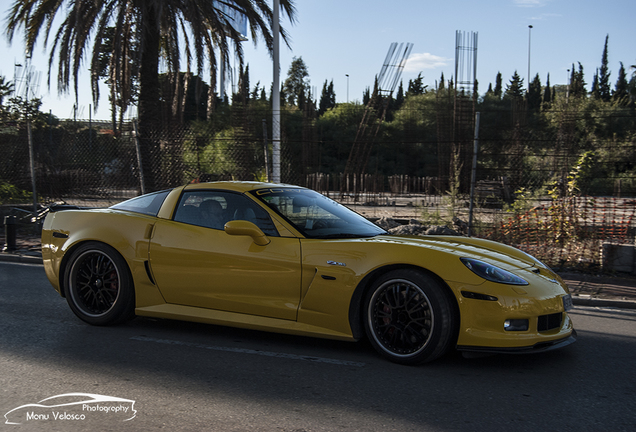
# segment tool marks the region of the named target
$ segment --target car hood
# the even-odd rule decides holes
[[[455,236],[402,236],[382,235],[368,239],[368,241],[386,243],[387,242],[431,249],[461,257],[469,257],[482,260],[509,270],[524,268],[538,267],[548,269],[545,265],[530,255],[516,248],[500,243],[484,239]]]

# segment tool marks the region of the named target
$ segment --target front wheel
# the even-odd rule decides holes
[[[450,349],[455,339],[457,321],[451,299],[442,286],[433,278],[425,273],[413,270],[395,270],[385,274],[376,281],[366,295],[364,305],[364,322],[367,335],[374,348],[383,356],[396,363],[413,365],[431,361],[441,356]]]
[[[134,317],[135,297],[133,283],[125,260],[114,248],[101,243],[91,242],[83,245],[73,251],[65,270],[66,299],[73,312],[82,320],[93,325],[106,325],[119,323]]]

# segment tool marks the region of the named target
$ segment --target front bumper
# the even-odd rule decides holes
[[[510,352],[539,352],[559,348],[574,342],[576,338],[571,319],[567,311],[570,297],[566,286],[558,281],[546,281],[538,279],[526,286],[518,287],[487,282],[475,287],[463,284],[449,284],[457,295],[461,319],[457,343],[457,349],[465,351]],[[525,328],[512,331],[504,326],[507,320],[525,322]],[[467,291],[477,295],[466,295]]]
[[[544,342],[540,342],[530,346],[518,347],[489,347],[467,346],[457,345],[456,350],[464,352],[476,352],[498,354],[523,354],[540,353],[562,348],[571,344],[577,340],[577,333],[573,328],[571,335],[561,339]]]

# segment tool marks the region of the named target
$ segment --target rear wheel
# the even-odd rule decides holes
[[[367,293],[364,304],[365,329],[370,342],[381,355],[396,363],[413,365],[431,361],[441,356],[449,350],[454,342],[457,320],[449,296],[441,285],[431,276],[415,270],[395,270],[384,275],[378,279]]]
[[[125,260],[114,248],[101,243],[91,242],[82,245],[74,251],[69,259],[65,274],[66,298],[71,309],[79,318],[92,325],[106,325],[119,323],[134,317],[134,304],[135,300],[133,283]]]

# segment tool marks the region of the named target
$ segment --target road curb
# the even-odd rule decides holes
[[[572,296],[572,301],[575,306],[598,307],[606,307],[626,309],[636,309],[636,302],[628,300],[611,299],[591,298],[586,297]]]
[[[12,262],[16,263],[37,264],[42,265],[43,261],[41,256],[35,256],[2,252],[0,254],[0,262]]]

